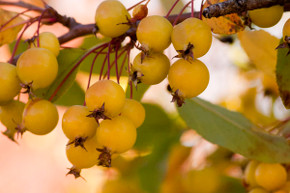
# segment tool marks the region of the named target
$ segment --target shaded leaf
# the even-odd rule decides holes
[[[164,110],[157,106],[158,105],[148,104],[143,104],[146,114],[144,123],[138,128],[137,129],[138,134],[136,142],[135,147],[136,148],[140,150],[151,148],[158,144],[160,139],[166,137],[172,130],[172,123],[168,116],[164,111]]]
[[[238,37],[240,41],[241,45],[250,59],[257,69],[271,76],[274,76],[275,68],[276,68],[277,56],[277,52],[275,48],[279,45],[279,39],[271,35],[267,32],[263,30],[260,30],[256,31],[245,31],[238,33]]]
[[[83,105],[85,98],[85,92],[80,86],[77,82],[74,82],[72,86],[68,89],[68,91],[57,100],[56,99],[55,104],[63,106],[81,105]]]
[[[282,99],[284,105],[288,110],[290,107],[290,54],[286,55],[289,50],[289,48],[279,48],[278,51],[277,63],[276,70],[276,77],[279,88],[280,95]],[[279,42],[281,43],[284,41],[282,40]]]
[[[206,22],[211,28],[213,32],[213,33],[220,34],[234,34],[240,31],[243,31],[245,27],[245,26],[243,23],[243,22],[238,14],[234,14],[229,14],[224,16],[208,18],[202,17],[202,20]],[[219,3],[224,1],[226,0],[206,0],[204,4],[203,8],[205,8],[213,4]]]
[[[22,40],[21,40],[17,48],[15,55],[18,55],[22,53],[29,48],[29,44],[26,42]],[[12,53],[13,49],[14,49],[16,42],[15,40],[14,42],[13,42],[10,44],[9,45],[10,52]]]
[[[188,126],[195,130],[202,136],[209,141],[226,148],[236,153],[238,153],[246,157],[264,162],[290,163],[290,147],[284,138],[257,131],[257,128],[247,119],[242,114],[231,111],[198,98],[187,100],[183,107],[178,108],[181,117],[184,119]]]
[[[145,93],[149,88],[151,86],[143,84],[142,83],[137,85],[137,90],[133,84],[133,99],[138,100],[136,101],[140,101]],[[130,89],[131,91],[130,85],[128,85],[126,91],[126,98],[130,98],[130,91],[131,93]]]
[[[4,44],[10,43],[14,41],[16,39],[19,32],[22,29],[23,25],[24,24],[18,25],[24,21],[20,16],[16,17],[17,14],[18,13],[1,9],[0,10],[0,46],[2,46]],[[7,23],[8,22],[10,23]],[[3,26],[4,25],[6,26]]]
[[[176,144],[180,138],[181,132],[173,123],[164,110],[159,107],[155,105],[149,104],[143,104],[146,112],[146,117],[144,122],[141,127],[137,129],[138,134],[137,139],[135,146],[136,149],[147,150],[152,148],[152,153],[144,158],[143,163],[139,168],[139,172],[140,182],[143,189],[149,192],[153,193],[157,192],[164,177],[166,172],[166,166],[165,162],[170,150],[172,145]]]

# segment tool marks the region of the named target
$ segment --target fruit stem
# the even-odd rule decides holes
[[[104,47],[98,52],[97,52],[92,62],[92,63],[91,67],[88,81],[87,90],[90,86],[90,83],[93,71],[93,69],[95,62],[97,58],[102,52],[106,47]]]
[[[36,32],[37,38],[37,47],[41,46],[40,45],[39,40],[39,32],[41,24],[41,21],[44,15],[44,14],[47,10],[46,8],[41,14],[38,19],[38,23]]]
[[[111,69],[117,60],[115,58],[114,61],[111,63],[109,68]],[[123,55],[126,50],[124,50],[116,57],[118,58],[122,57],[120,56]],[[104,80],[107,76],[107,72],[106,72],[103,77]]]
[[[107,73],[107,78],[109,81],[110,77],[110,59],[111,45],[112,41],[110,41],[108,46],[107,59],[108,68]]]
[[[194,0],[191,0],[191,17],[194,17]]]
[[[115,66],[116,76],[117,82],[119,85],[119,81],[120,77],[118,71],[118,52],[119,48],[116,48],[115,53]]]
[[[128,74],[131,74],[131,70],[130,59],[131,50],[129,49],[127,52],[128,66]],[[130,83],[129,81],[130,89],[130,97],[132,100],[133,96],[133,87],[132,80],[129,79]]]
[[[106,55],[102,65],[101,68],[99,78],[100,81],[102,78],[102,76],[105,64],[107,60],[107,57],[109,56]]]
[[[56,95],[60,89],[72,73],[81,63],[83,60],[96,50],[100,48],[108,46],[108,43],[103,43],[105,44],[102,44],[94,48],[93,48],[87,52],[87,53],[82,56],[82,57],[73,67],[64,78],[55,90],[49,99],[49,101],[52,101],[53,99]]]
[[[22,37],[24,33],[27,29],[33,22],[31,23],[27,23],[26,25],[19,36],[16,42],[12,52],[11,57],[9,61],[9,63],[10,63],[12,64],[14,56],[15,56],[16,52]]]
[[[122,74],[123,69],[125,62],[127,58],[127,56],[126,54],[121,64],[119,75],[121,76]]]
[[[203,20],[202,19],[202,11],[204,4],[204,0],[202,0],[201,3],[201,5],[199,15],[199,19]]]
[[[15,19],[21,15],[29,11],[32,11],[30,10],[25,10],[25,11],[18,13],[10,19],[4,23],[4,24],[0,26],[0,30],[1,32],[3,28]],[[6,30],[13,27],[15,27],[15,25],[12,25],[12,27],[10,25],[9,27],[4,30]],[[20,24],[16,24],[18,25],[22,24],[22,21]]]
[[[180,0],[176,0],[175,2],[170,9],[165,17],[166,18],[168,18],[170,14],[174,8]]]
[[[176,18],[173,23],[173,26],[176,25],[176,24],[178,21],[180,17],[184,11],[188,6],[191,2],[191,1],[187,3],[182,9]]]
[[[127,11],[130,11],[132,9],[145,1],[147,0],[141,0],[141,1],[127,9]]]

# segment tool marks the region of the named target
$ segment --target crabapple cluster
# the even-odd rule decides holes
[[[249,193],[288,193],[290,190],[290,185],[289,176],[287,170],[283,165],[279,164],[262,163],[257,161],[251,160],[247,165],[244,172],[244,179],[245,185],[249,191]]]
[[[10,139],[14,140],[15,133],[22,133],[27,130],[36,135],[44,135],[49,133],[56,127],[58,120],[58,113],[56,107],[50,101],[35,97],[33,91],[41,88],[45,88],[52,84],[56,77],[58,72],[58,63],[56,57],[59,52],[59,43],[57,38],[53,33],[45,32],[40,34],[31,47],[22,53],[17,62],[16,67],[14,65],[7,63],[0,63],[0,75],[1,73],[0,82],[1,87],[0,98],[0,120],[7,129],[3,134],[7,135]],[[23,93],[29,93],[29,101],[25,104],[13,98],[17,95],[20,94],[21,88],[25,89]]]
[[[99,165],[107,167],[111,167],[111,157],[127,151],[132,148],[135,143],[137,134],[136,128],[142,124],[145,118],[145,110],[141,103],[135,100],[126,98],[123,88],[118,84],[111,80],[100,80],[92,85],[85,93],[85,98],[86,106],[71,106],[65,113],[62,120],[62,130],[69,140],[66,149],[66,154],[68,159],[73,165],[69,173],[74,174],[77,178],[80,174],[81,169],[89,168],[95,165]]]

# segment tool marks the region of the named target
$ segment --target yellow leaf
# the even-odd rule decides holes
[[[4,44],[10,43],[14,41],[16,39],[19,32],[22,29],[23,25],[24,24],[20,24],[24,21],[21,17],[15,17],[17,15],[17,13],[1,9],[0,10],[0,46],[2,46]],[[16,18],[12,19],[14,17]],[[7,23],[8,22],[10,23]],[[18,25],[19,24],[21,25]]]
[[[257,69],[266,74],[270,76],[275,76],[275,71],[277,59],[277,50],[275,49],[279,44],[279,39],[271,35],[268,32],[261,30],[257,31],[243,31],[238,33],[238,37],[241,43],[241,45],[247,54],[252,63],[254,64]]]
[[[202,20],[206,22],[211,28],[213,32],[213,33],[220,34],[234,34],[240,31],[243,31],[245,27],[242,20],[241,19],[237,14],[228,14],[228,15],[217,17],[218,18],[214,17],[210,18],[210,19],[202,17]],[[226,0],[206,0],[206,1],[203,7],[205,8],[209,6],[210,5],[218,3],[225,1]]]

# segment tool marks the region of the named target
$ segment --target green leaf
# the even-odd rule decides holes
[[[170,150],[173,145],[177,143],[180,137],[180,133],[170,133],[165,137],[163,139],[161,135],[158,142],[158,143],[151,154],[148,158],[144,160],[142,167],[140,167],[139,171],[140,183],[143,189],[151,193],[155,193],[159,192],[159,189],[164,179],[167,170],[166,163],[169,153]]]
[[[245,193],[247,192],[245,187],[242,184],[241,180],[236,178],[231,177],[223,175],[220,179],[221,181],[221,187],[215,192],[218,193]]]
[[[65,50],[61,50],[59,55],[57,59],[59,65],[58,74],[54,82],[47,88],[43,89],[39,89],[35,91],[36,96],[41,97],[39,98],[49,99],[58,87],[62,82],[66,76],[71,70],[75,64],[79,61],[80,57],[85,53],[85,51],[80,49],[63,49]],[[53,98],[52,102],[56,101],[59,97],[60,97],[72,86],[78,71],[77,67],[66,80],[60,88],[57,93]]]
[[[15,55],[18,55],[22,53],[26,50],[27,50],[29,46],[28,43],[22,40],[21,40],[16,51]],[[10,52],[12,53],[16,43],[16,41],[15,41],[10,44],[9,45]]]
[[[276,76],[277,82],[279,89],[280,95],[282,99],[284,105],[288,110],[290,107],[290,54],[286,55],[289,50],[289,48],[279,48],[278,51],[277,63],[276,68]],[[283,40],[281,40],[280,43],[283,43]]]
[[[236,153],[238,153],[246,157],[264,162],[290,163],[290,146],[284,138],[271,135],[257,130],[259,129],[241,114],[236,112],[231,111],[198,98],[194,98],[187,100],[183,107],[177,109],[179,110],[180,116],[184,119],[188,126],[195,130],[206,139],[211,142],[226,148]]]
[[[138,84],[137,87],[137,89],[133,84],[133,99],[134,99],[138,101],[140,101],[144,95],[147,90],[148,90],[150,86],[148,85],[147,85],[140,83],[142,84]],[[126,98],[130,98],[130,94],[131,90],[130,85],[127,86],[126,94]]]
[[[159,143],[160,138],[162,138],[166,137],[171,130],[171,121],[168,116],[164,111],[164,110],[157,106],[158,105],[148,104],[143,104],[146,114],[144,123],[138,128],[137,129],[138,134],[135,146],[135,148],[143,150],[143,149],[147,149],[153,147]]]
[[[137,128],[138,133],[135,148],[139,150],[152,150],[152,153],[142,159],[142,164],[138,170],[141,185],[143,189],[149,192],[153,193],[157,192],[164,177],[167,168],[165,162],[170,150],[171,146],[177,143],[180,137],[181,131],[173,122],[168,116],[165,111],[156,105],[150,104],[143,104],[146,112],[146,117],[144,122],[141,127]]]
[[[63,106],[81,105],[84,103],[85,97],[85,93],[84,91],[77,82],[74,82],[72,86],[73,87],[70,87],[68,91],[57,100],[56,100],[55,104]]]

